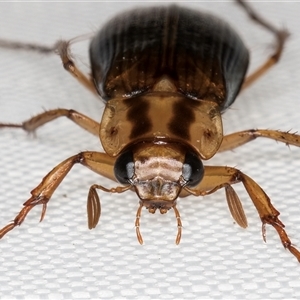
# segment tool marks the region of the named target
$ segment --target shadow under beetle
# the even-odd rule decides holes
[[[40,184],[31,192],[32,196],[24,203],[24,207],[12,222],[0,230],[0,238],[15,227],[23,222],[29,211],[37,205],[42,205],[41,221],[44,217],[48,202],[56,189],[74,165],[80,163],[98,174],[119,182],[121,186],[109,189],[97,184],[90,186],[87,200],[88,225],[90,229],[96,227],[101,213],[100,200],[96,190],[114,193],[122,193],[128,190],[135,191],[140,200],[135,223],[138,241],[143,244],[140,228],[141,208],[146,207],[151,214],[158,210],[163,214],[172,208],[175,213],[178,229],[176,244],[181,240],[182,223],[176,205],[177,198],[190,195],[205,196],[224,187],[230,212],[239,226],[247,227],[247,220],[241,203],[232,185],[241,182],[252,200],[261,218],[263,239],[266,240],[265,224],[271,224],[276,230],[283,245],[300,261],[300,252],[293,246],[284,229],[284,224],[278,219],[279,213],[271,203],[269,197],[256,182],[238,169],[225,166],[204,166],[202,162],[211,158],[218,152],[233,149],[259,137],[265,137],[291,145],[300,146],[300,135],[272,130],[251,129],[223,136],[221,116],[234,101],[239,93],[264,73],[279,60],[288,32],[274,27],[259,16],[242,0],[237,1],[253,20],[271,32],[276,38],[275,50],[258,69],[246,77],[249,59],[249,53],[242,40],[228,24],[212,15],[173,5],[131,10],[117,16],[107,23],[93,38],[90,44],[90,54],[91,76],[84,75],[74,63],[70,54],[70,46],[73,41],[59,41],[51,47],[0,40],[0,47],[15,49],[25,49],[48,53],[58,52],[65,69],[94,94],[101,97],[106,105],[101,124],[76,111],[60,108],[44,112],[20,124],[0,124],[1,128],[21,128],[28,132],[33,132],[44,124],[64,116],[94,135],[99,136],[105,152],[85,151],[64,160],[45,176]]]

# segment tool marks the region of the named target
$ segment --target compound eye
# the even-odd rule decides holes
[[[187,181],[187,186],[194,186],[200,183],[204,175],[204,167],[202,162],[199,158],[194,152],[189,151],[186,153],[185,160],[183,166],[182,174],[183,178]]]
[[[114,173],[117,180],[122,184],[128,184],[130,180],[134,175],[134,166],[133,155],[132,151],[129,150],[121,154],[117,159],[115,163],[114,169]]]

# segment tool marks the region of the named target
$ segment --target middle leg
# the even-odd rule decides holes
[[[74,110],[64,109],[60,109],[49,110],[39,114],[20,124],[8,123],[0,123],[0,128],[21,128],[29,133],[34,133],[37,129],[45,124],[54,120],[60,117],[67,117],[80,127],[97,136],[99,135],[100,128],[100,124],[92,119]]]
[[[254,140],[259,137],[262,137],[272,139],[276,141],[285,143],[287,145],[292,145],[300,147],[300,135],[295,133],[285,132],[275,130],[249,129],[251,130],[246,130],[230,134],[223,137],[223,140],[218,152],[221,152],[234,149],[249,142]]]

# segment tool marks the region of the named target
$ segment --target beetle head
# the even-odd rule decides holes
[[[157,208],[161,213],[165,213],[169,209],[177,203],[175,202],[184,186],[194,186],[200,182],[204,174],[204,170],[202,162],[194,152],[187,150],[182,146],[176,143],[157,142],[155,143],[141,143],[131,148],[120,155],[115,164],[115,176],[123,184],[129,184],[133,186],[137,194],[146,208],[153,214]]]
[[[125,184],[130,184],[134,189],[140,199],[140,205],[139,214],[143,206],[147,208],[150,213],[155,213],[158,209],[162,215],[172,208],[175,210],[177,218],[179,218],[179,214],[176,208],[176,201],[183,187],[187,186],[191,187],[198,184],[202,180],[204,173],[204,168],[202,163],[197,154],[176,143],[155,142],[157,143],[141,143],[134,146],[122,153],[116,161],[115,166],[115,175],[119,182]],[[141,243],[141,236],[139,240]]]

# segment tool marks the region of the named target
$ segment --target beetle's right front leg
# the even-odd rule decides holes
[[[65,160],[58,165],[44,177],[41,183],[36,188],[31,191],[32,196],[24,204],[23,208],[15,218],[12,223],[9,224],[0,230],[0,239],[15,227],[21,224],[31,209],[37,205],[41,204],[43,205],[40,221],[42,221],[45,215],[48,202],[54,192],[74,165],[78,163],[87,167],[97,173],[110,179],[115,180],[113,169],[115,161],[115,158],[113,158],[104,153],[86,151],[73,156]],[[104,188],[102,190],[111,191]],[[123,191],[115,191],[119,193]]]
[[[221,188],[225,188],[226,197],[230,211],[233,217],[238,224],[243,227],[247,227],[247,220],[242,205],[238,196],[232,186],[234,184],[242,182],[253,203],[257,210],[262,222],[262,233],[264,241],[266,241],[266,232],[265,225],[268,224],[275,228],[284,247],[290,251],[297,259],[300,263],[300,251],[292,245],[292,243],[284,229],[285,225],[280,221],[278,217],[280,213],[276,209],[272,204],[269,197],[259,185],[251,178],[237,169],[229,167],[215,166],[206,166],[205,169],[204,177],[200,184],[193,188],[185,187],[184,188],[188,193],[197,196],[204,196],[213,193]]]

